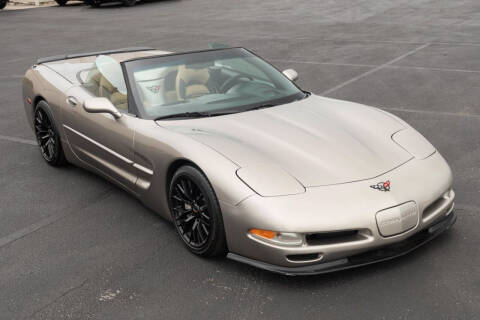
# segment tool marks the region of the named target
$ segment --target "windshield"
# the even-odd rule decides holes
[[[152,57],[124,62],[129,81],[136,104],[144,117],[153,119],[186,113],[216,114],[244,111],[256,107],[268,106],[282,104],[303,98],[305,94],[279,71],[265,61],[244,49],[237,48]]]

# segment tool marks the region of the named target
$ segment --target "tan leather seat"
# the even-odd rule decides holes
[[[178,73],[176,79],[176,89],[177,99],[182,100],[191,98],[202,95],[211,93],[210,89],[206,86],[210,76],[208,70],[209,69],[200,69],[188,68],[185,65],[179,66]]]
[[[111,102],[119,109],[121,109],[125,111],[128,111],[128,100],[127,95],[121,93],[117,91],[118,92],[114,92],[110,97]]]
[[[116,90],[116,88],[102,75],[101,75],[99,83],[99,90],[98,94],[101,98],[102,97],[110,98],[110,97]]]
[[[94,95],[98,96],[99,89],[100,85],[100,80],[102,76],[98,71],[97,69],[93,69],[88,75],[88,76],[86,84],[88,88]]]
[[[95,96],[100,97],[104,97],[108,99],[119,109],[127,111],[128,109],[128,102],[127,95],[123,94],[116,89],[99,71],[98,69],[95,68],[90,71],[86,85],[88,88]]]
[[[109,99],[117,108],[127,111],[128,105],[127,95],[121,93],[102,75],[99,82],[99,88],[98,97],[105,97]]]

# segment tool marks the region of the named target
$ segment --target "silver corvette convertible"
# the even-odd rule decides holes
[[[132,194],[163,217],[173,222],[180,237],[189,251],[202,256],[226,255],[232,259],[275,272],[287,274],[314,274],[359,266],[400,256],[427,242],[452,226],[456,219],[453,207],[452,173],[446,161],[424,137],[398,117],[376,108],[318,96],[302,90],[294,82],[298,75],[292,68],[281,72],[248,50],[241,48],[225,48],[182,53],[172,53],[146,48],[128,48],[114,51],[59,56],[41,59],[26,72],[23,84],[23,96],[27,120],[34,130],[42,156],[49,165],[58,166],[71,163],[99,174]]]

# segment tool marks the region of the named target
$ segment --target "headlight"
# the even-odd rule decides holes
[[[413,128],[410,127],[399,131],[392,135],[392,139],[399,145],[416,158],[420,159],[424,159],[435,153],[435,149],[431,143]]]
[[[278,232],[266,230],[258,229],[249,229],[249,235],[254,238],[257,239],[274,244],[286,246],[299,246],[303,244],[303,238],[302,234],[297,233],[283,232]]]
[[[259,164],[237,169],[237,175],[244,183],[261,196],[277,196],[298,194],[306,192],[304,186],[297,180],[283,169],[272,165],[267,165]]]

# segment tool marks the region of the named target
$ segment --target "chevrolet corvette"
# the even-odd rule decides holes
[[[422,135],[400,118],[381,109],[319,96],[303,90],[294,83],[298,75],[292,68],[282,72],[245,48],[222,48],[190,52],[174,53],[147,48],[127,48],[111,51],[57,56],[39,59],[26,73],[23,82],[23,99],[27,120],[35,134],[41,154],[47,164],[58,167],[69,163],[94,172],[129,192],[150,208],[174,224],[179,237],[192,253],[205,257],[222,256],[274,272],[291,275],[309,275],[360,266],[401,256],[434,238],[452,226],[455,221],[452,171],[444,158]]]

